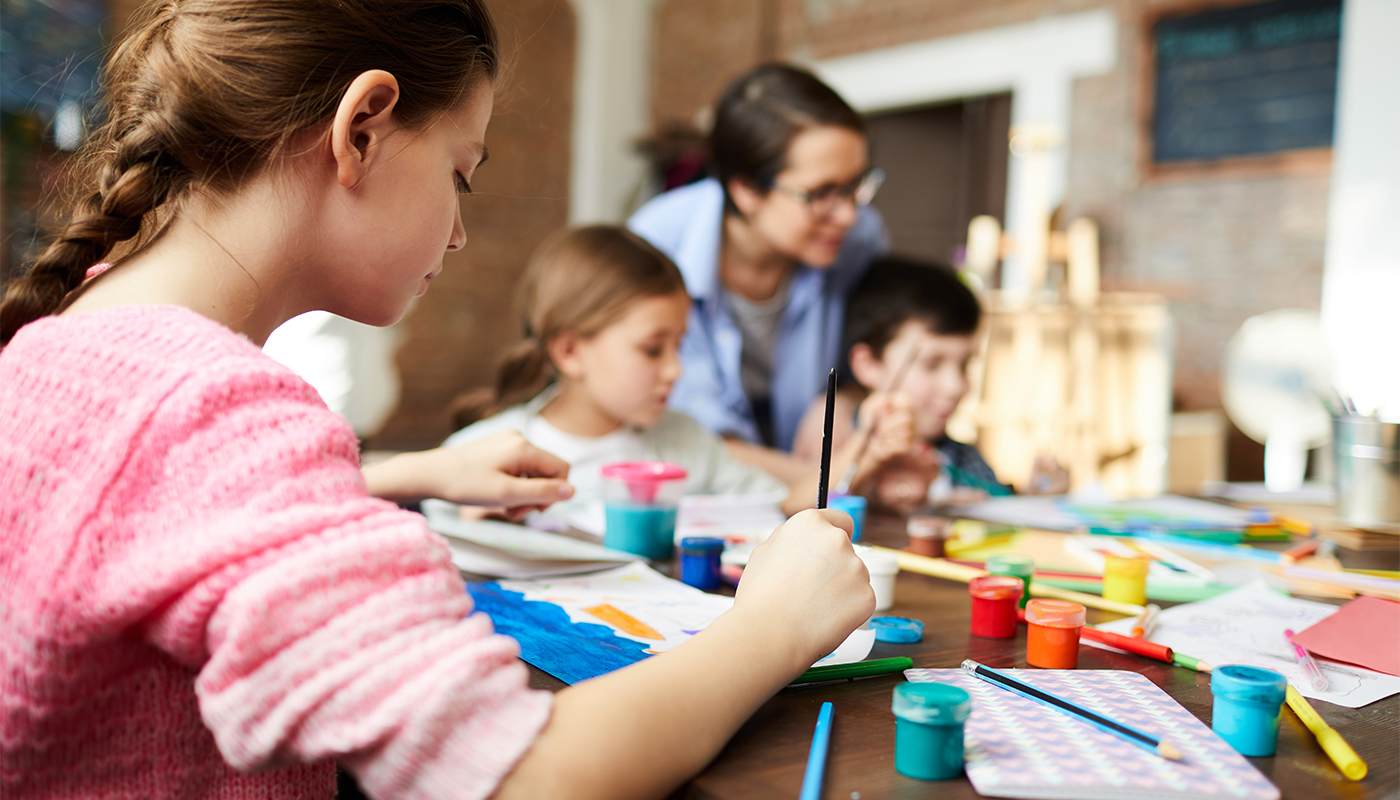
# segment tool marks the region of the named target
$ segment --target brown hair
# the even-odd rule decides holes
[[[449,110],[480,80],[494,80],[499,70],[497,35],[482,0],[338,0],[334,4],[301,0],[166,0],[147,4],[105,66],[104,80],[107,120],[79,153],[78,180],[85,193],[55,241],[38,257],[27,275],[11,283],[0,306],[0,347],[24,324],[60,310],[82,283],[87,269],[107,257],[120,242],[133,248],[150,244],[178,210],[180,200],[193,192],[231,194],[261,172],[296,136],[328,122],[353,79],[367,70],[382,69],[398,78],[401,95],[393,110],[398,123],[418,131]]]
[[[724,190],[726,214],[740,213],[729,195],[728,184],[734,178],[744,179],[760,191],[769,192],[775,179],[785,168],[788,147],[797,135],[812,127],[829,126],[846,128],[864,136],[866,132],[864,121],[837,93],[810,72],[790,65],[774,63],[757,66],[729,83],[719,99],[709,142],[712,169]]]
[[[672,260],[645,240],[625,228],[608,224],[563,229],[550,237],[531,256],[522,285],[524,339],[504,354],[498,366],[495,388],[469,391],[452,402],[452,422],[457,429],[537,395],[556,377],[547,350],[550,340],[568,331],[588,339],[621,318],[635,301],[685,291],[684,279]]]

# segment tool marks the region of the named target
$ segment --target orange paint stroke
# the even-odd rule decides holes
[[[661,641],[665,638],[659,633],[649,626],[617,608],[607,603],[583,609],[583,610],[626,633],[643,638]]]

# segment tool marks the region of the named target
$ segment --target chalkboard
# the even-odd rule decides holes
[[[1342,0],[1278,0],[1159,20],[1151,29],[1155,61],[1153,113],[1151,123],[1153,160],[1158,163],[1205,160],[1272,153],[1292,149],[1330,147],[1332,139]]]

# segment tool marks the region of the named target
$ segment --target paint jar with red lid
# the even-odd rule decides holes
[[[1077,667],[1080,629],[1085,625],[1086,611],[1083,605],[1068,601],[1040,598],[1030,600],[1025,610],[1028,627],[1026,660],[1029,665],[1045,668],[1060,669],[1072,669]]]
[[[971,598],[971,633],[979,637],[1004,639],[1015,638],[1017,630],[1017,612],[1024,585],[1019,577],[985,575],[972,578],[968,585]]]

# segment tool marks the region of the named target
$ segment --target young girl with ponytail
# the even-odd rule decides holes
[[[732,458],[723,440],[686,414],[666,407],[673,387],[681,375],[680,343],[685,335],[690,302],[681,273],[671,259],[641,237],[621,227],[598,225],[562,230],[538,249],[528,265],[523,285],[525,338],[501,360],[494,391],[468,393],[456,403],[455,422],[469,425],[446,439],[445,446],[458,445],[505,431],[518,431],[528,442],[568,462],[575,497],[544,512],[563,522],[577,517],[581,506],[601,499],[601,466],[618,461],[657,460],[678,464],[687,470],[686,494],[774,494],[789,515],[815,504],[818,473],[813,467],[790,487],[757,467]],[[882,415],[857,475],[873,474],[888,454],[913,445],[912,415],[905,410]],[[832,474],[841,475],[861,445],[854,438],[832,455]],[[494,415],[478,421],[484,409]]]
[[[148,7],[105,70],[108,121],[86,152],[93,187],[50,248],[6,291],[0,313],[0,795],[7,797],[332,798],[337,760],[375,797],[660,797],[703,767],[754,709],[868,618],[874,599],[842,514],[809,512],[786,523],[755,554],[732,610],[675,651],[551,695],[529,690],[516,645],[473,608],[442,544],[415,515],[372,495],[430,495],[497,505],[543,505],[560,497],[567,466],[514,436],[405,456],[362,474],[354,434],[306,384],[258,350],[268,333],[295,314],[319,308],[370,324],[392,324],[441,268],[443,253],[466,245],[458,199],[482,161],[498,60],[494,27],[479,0],[169,0]]]

